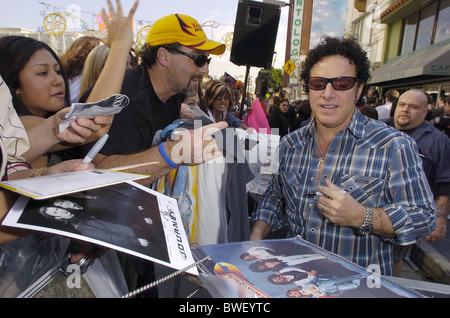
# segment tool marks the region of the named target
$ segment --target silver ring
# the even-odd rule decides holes
[[[83,266],[87,263],[87,259],[86,258],[82,258],[77,264],[81,267]]]
[[[83,258],[79,261],[76,263],[71,263],[70,260],[73,254],[69,253],[65,258],[62,265],[61,264],[60,270],[65,276],[69,276],[73,273],[68,271],[68,266],[71,265],[78,265],[80,270],[80,274],[84,274],[91,268],[95,261],[95,258],[91,258],[87,259],[88,258]]]

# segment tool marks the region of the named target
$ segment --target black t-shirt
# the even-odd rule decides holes
[[[133,69],[128,69],[125,75],[121,93],[128,96],[130,100],[130,104],[114,117],[113,123],[109,132],[110,137],[100,153],[108,156],[119,154],[124,155],[137,153],[149,149],[152,145],[153,139],[156,132],[164,128],[180,117],[180,108],[184,97],[180,94],[172,96],[166,103],[161,102],[155,92],[146,68],[141,65]],[[91,149],[93,144],[82,146],[82,157]],[[87,98],[86,95],[82,98]]]
[[[285,114],[274,111],[274,113],[270,116],[268,121],[270,126],[271,130],[276,129],[278,129],[278,133],[280,136],[280,138],[283,137],[289,133],[289,124],[287,116]]]
[[[450,139],[450,116],[449,114],[445,114],[439,118],[439,122],[435,124],[435,127],[446,134]]]

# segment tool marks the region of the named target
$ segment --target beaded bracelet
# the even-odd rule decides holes
[[[159,144],[159,150],[161,155],[165,161],[169,166],[173,168],[177,168],[179,166],[173,162],[168,156],[165,150],[164,145],[165,142],[163,142]]]

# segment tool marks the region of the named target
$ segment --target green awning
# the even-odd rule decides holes
[[[442,45],[436,45],[430,48],[399,57],[389,60],[383,65],[372,72],[372,77],[369,82],[370,85],[379,85],[383,83],[407,79],[422,76],[450,76],[450,42]]]

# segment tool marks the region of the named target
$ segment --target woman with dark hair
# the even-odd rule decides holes
[[[19,36],[7,36],[0,39],[0,73],[9,87],[13,100],[13,104],[30,138],[30,150],[23,155],[27,162],[36,168],[44,167],[61,161],[54,151],[49,151],[55,146],[62,142],[80,142],[91,136],[93,132],[101,128],[96,125],[75,125],[64,133],[60,135],[58,126],[64,119],[65,115],[70,109],[62,109],[70,105],[70,94],[67,79],[58,56],[48,45],[35,39]]]
[[[60,133],[59,124],[65,120],[65,116],[70,110],[70,95],[68,81],[61,62],[56,53],[46,44],[40,41],[30,38],[18,36],[7,36],[0,38],[0,73],[10,90],[13,100],[13,104],[30,138],[30,150],[24,154],[24,159],[34,167],[46,167],[60,160],[54,156],[46,156],[61,150],[93,142],[108,132],[113,116],[97,116],[93,119],[79,118],[71,123],[70,127]],[[137,3],[130,13],[130,17],[123,17],[110,6],[111,18],[107,23],[108,29],[108,38],[106,42],[115,53],[105,66],[105,72],[101,76],[86,102],[97,101],[108,97],[120,91],[130,48],[133,42],[132,35],[131,22]],[[112,80],[113,74],[116,80]]]
[[[249,128],[239,119],[234,116],[228,111],[230,107],[233,103],[232,98],[233,94],[230,85],[224,82],[217,80],[215,80],[210,82],[205,92],[205,98],[207,109],[204,109],[206,112],[214,122],[226,121],[229,126],[246,130]]]
[[[57,156],[57,151],[67,147],[56,147],[63,142],[71,144],[75,146],[86,141],[102,128],[102,123],[111,122],[112,118],[102,118],[98,125],[94,120],[83,119],[77,121],[67,129],[60,133],[59,124],[65,120],[65,116],[70,109],[70,95],[68,82],[58,56],[47,44],[31,38],[16,36],[7,36],[0,39],[0,73],[9,87],[13,100],[13,104],[30,138],[30,149],[24,156],[27,162],[36,168],[51,165],[61,161],[61,157]]]
[[[290,125],[289,122],[289,116],[288,112],[290,104],[288,100],[284,99],[279,102],[280,103],[272,105],[272,112],[269,118],[269,124],[272,132],[278,128],[278,134],[281,138],[288,134]]]
[[[13,104],[19,116],[28,115],[33,115],[47,118],[54,114],[66,106],[70,106],[70,93],[67,78],[64,72],[61,61],[57,55],[46,43],[30,38],[19,36],[7,36],[0,38],[0,72],[3,78],[9,87],[13,98]],[[52,71],[55,78],[55,93],[51,94],[41,88],[34,91],[42,95],[47,94],[45,104],[42,108],[40,104],[44,101],[39,100],[37,96],[28,96],[29,92],[27,84],[34,85],[40,85],[39,78],[48,77]],[[36,78],[29,78],[29,72],[36,73]]]
[[[297,110],[297,116],[291,126],[291,131],[294,131],[301,127],[302,127],[308,123],[311,118],[312,114],[311,106],[310,105],[309,100],[304,100],[299,103]]]

